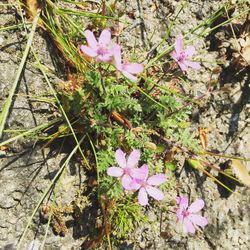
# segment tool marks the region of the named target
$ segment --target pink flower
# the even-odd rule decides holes
[[[103,62],[111,62],[113,57],[113,48],[111,44],[111,34],[109,30],[104,30],[102,31],[98,41],[98,43],[94,35],[90,30],[85,30],[84,34],[87,40],[88,46],[84,45],[81,46],[81,51],[85,54],[90,57],[96,58],[97,63],[98,62],[102,61]]]
[[[141,170],[139,170],[136,166],[139,160],[140,156],[140,151],[138,150],[133,150],[129,156],[127,161],[125,157],[126,155],[121,149],[117,149],[115,153],[115,157],[116,161],[120,167],[109,167],[107,171],[108,175],[115,177],[121,177],[123,187],[128,190],[132,190],[130,185],[135,175],[136,176],[142,177]]]
[[[189,61],[188,58],[192,57],[192,55],[196,53],[195,48],[196,47],[190,46],[189,45],[185,51],[184,48],[183,41],[181,37],[177,37],[176,41],[175,42],[175,51],[173,51],[171,55],[173,59],[177,62],[183,72],[188,70],[188,67],[190,67],[194,69],[200,69],[200,64],[196,62]]]
[[[165,174],[157,174],[152,176],[148,178],[148,175],[149,171],[148,167],[145,163],[140,169],[141,170],[143,174],[142,179],[141,176],[135,176],[135,177],[131,183],[131,187],[134,191],[139,189],[138,198],[139,203],[144,206],[148,204],[148,195],[152,197],[157,200],[161,200],[165,197],[164,196],[163,192],[159,189],[154,187],[154,186],[158,186],[165,182],[166,178]]]
[[[198,199],[195,201],[188,207],[188,198],[183,196],[179,196],[181,197],[176,197],[176,201],[179,206],[179,207],[176,212],[176,215],[179,221],[183,224],[184,228],[184,231],[193,234],[195,233],[195,226],[197,225],[203,228],[208,224],[208,220],[204,217],[195,213],[199,212],[204,206],[204,202],[202,199]]]
[[[144,68],[142,64],[134,63],[122,63],[121,54],[121,48],[117,43],[114,47],[114,57],[115,65],[117,69],[118,70],[126,77],[132,81],[137,81],[137,78],[133,75],[136,74],[137,74],[143,71]]]

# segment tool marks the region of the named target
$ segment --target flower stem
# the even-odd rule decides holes
[[[100,66],[99,68],[100,78],[101,84],[103,91],[104,95],[106,96],[107,94],[104,83],[104,77],[102,73]]]

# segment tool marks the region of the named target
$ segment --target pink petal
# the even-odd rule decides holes
[[[182,71],[187,71],[188,69],[188,68],[184,63],[177,61],[179,62],[177,62],[180,67]]]
[[[149,170],[147,165],[145,164],[144,164],[139,168],[140,172],[141,173],[143,178],[139,178],[137,179],[146,180],[148,177]]]
[[[115,44],[113,48],[114,57],[115,65],[119,71],[120,69],[121,71],[122,66],[121,61],[121,47],[117,44]]]
[[[140,158],[140,151],[138,150],[133,150],[129,156],[128,158],[127,165],[127,166],[131,168],[136,166]]]
[[[182,222],[184,218],[183,211],[183,209],[177,209],[176,211],[176,215],[178,219],[178,220]]]
[[[195,232],[195,228],[193,224],[188,218],[184,218],[183,222],[184,230],[188,232],[189,233],[194,234]]]
[[[178,56],[182,51],[183,53],[183,41],[181,37],[179,35],[176,39],[175,44],[175,50]]]
[[[142,64],[133,63],[129,63],[131,64],[127,64],[124,66],[124,70],[125,70],[130,73],[132,74],[136,74],[141,72],[145,69],[144,68]]]
[[[83,53],[91,57],[96,57],[97,55],[96,51],[89,47],[84,45],[83,44],[80,48]]]
[[[130,184],[131,190],[135,190],[135,191],[139,189],[141,186],[141,185],[136,179],[132,179],[132,180]]]
[[[200,211],[204,206],[205,204],[203,200],[202,199],[198,199],[195,201],[189,206],[188,211],[191,213],[196,213]]]
[[[97,58],[98,61],[107,62],[111,62],[112,60],[113,54],[109,53],[107,53],[103,55],[98,55]]]
[[[144,168],[138,168],[140,169],[136,168],[132,168],[131,171],[131,176],[139,181],[140,180],[146,180],[148,172],[146,172]]]
[[[166,182],[166,178],[167,179],[165,175],[166,174],[158,174],[154,175],[148,178],[147,183],[150,185],[156,185],[156,186],[160,185],[165,182]]]
[[[161,200],[164,199],[164,193],[159,189],[151,186],[147,186],[146,189],[146,190],[150,196],[157,200]]]
[[[197,62],[185,61],[184,64],[194,69],[200,69],[201,67],[199,63]]]
[[[146,191],[145,188],[140,188],[138,195],[138,196],[139,205],[140,203],[143,207],[144,206],[148,204],[148,196]]]
[[[137,78],[135,76],[124,70],[121,71],[124,76],[132,81],[137,81]]]
[[[84,33],[85,36],[87,40],[88,45],[94,49],[98,48],[97,47],[97,41],[93,33],[94,32],[89,31],[91,30],[86,30]]]
[[[107,46],[110,42],[111,38],[111,34],[109,30],[106,29],[102,31],[100,36],[99,39],[99,43],[103,44],[101,45],[105,45]]]
[[[176,201],[179,206],[179,208],[183,210],[183,209],[187,209],[188,205],[188,198],[184,196],[179,196],[181,197],[176,197]]]
[[[185,51],[188,57],[192,57],[194,53],[195,55],[196,52],[195,47],[193,46],[188,46]]]
[[[178,57],[175,51],[174,50],[171,54],[172,58],[177,62],[178,62]]]
[[[122,186],[127,190],[131,190],[132,189],[131,185],[132,179],[129,175],[124,175],[122,178]]]
[[[192,214],[191,213],[188,217],[190,221],[194,224],[202,227],[203,228],[208,224],[208,220],[204,217],[200,215]]]
[[[107,173],[109,176],[118,177],[122,176],[123,174],[123,170],[122,168],[114,167],[110,167],[109,169],[108,167]]]
[[[118,164],[121,168],[125,168],[127,164],[125,156],[126,155],[121,149],[117,149],[119,150],[116,150],[115,154],[115,158]]]

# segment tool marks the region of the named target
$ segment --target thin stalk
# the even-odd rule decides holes
[[[16,96],[26,97],[29,98],[30,101],[42,102],[46,103],[51,104],[55,107],[55,99],[51,97],[50,98],[45,96],[47,95],[47,94],[43,96],[42,93],[40,96],[25,94],[17,94]]]
[[[40,15],[40,11],[39,9],[33,21],[31,31],[29,35],[28,39],[23,56],[17,72],[16,75],[16,77],[12,86],[9,92],[9,95],[3,107],[2,111],[0,115],[0,138],[1,140],[2,136],[6,121],[8,117],[14,94],[15,94],[16,89],[22,72],[24,68],[25,63],[30,50],[33,39]]]
[[[198,160],[201,162],[208,167],[209,167],[217,171],[221,174],[233,180],[239,182],[237,183],[243,184],[241,181],[234,177],[226,173],[217,166],[214,165],[207,162],[203,160]]]
[[[107,224],[106,217],[105,209],[103,209],[102,202],[100,195],[99,183],[100,183],[99,166],[98,159],[94,144],[93,143],[89,135],[87,133],[87,136],[88,138],[93,151],[96,163],[97,180],[98,186],[97,193],[98,191],[98,199],[101,204],[103,215],[104,216],[105,228],[108,244],[109,250],[112,250],[110,236]]]
[[[246,161],[250,161],[250,158],[239,157],[227,155],[215,153],[207,151],[203,151],[198,153],[200,155],[208,155],[222,157],[220,158],[234,159]]]
[[[100,177],[99,172],[99,166],[98,159],[94,144],[93,143],[89,135],[87,133],[87,136],[89,140],[91,147],[93,151],[96,163],[97,180],[98,186],[99,187]],[[98,201],[100,197],[99,198],[100,193],[99,192],[99,188],[98,189]]]
[[[174,18],[171,22],[168,29],[167,30],[162,40],[162,41],[159,46],[159,51],[162,48],[163,44],[168,36],[169,36],[170,33],[174,24],[175,24],[175,22],[179,15],[186,6],[187,6],[188,2],[184,2],[184,3],[181,7],[179,11],[177,13]]]
[[[229,23],[233,20],[236,19],[241,16],[249,12],[250,8],[247,8],[247,9],[243,11],[237,15],[236,15],[231,18],[230,18],[223,22],[217,25],[212,28],[205,30],[199,34],[197,35],[201,37],[206,36],[206,35],[214,30],[215,30],[220,27]]]
[[[216,182],[229,191],[233,193],[238,193],[236,192],[235,192],[220,181],[210,173],[207,171],[205,169],[202,165],[200,160],[198,159],[189,159],[188,162],[192,167],[201,171],[204,173]],[[199,164],[196,163],[198,162]]]
[[[25,132],[20,134],[5,141],[0,143],[0,146],[3,146],[12,142],[19,139],[20,138],[27,136],[34,133],[38,131],[40,131],[53,125],[57,123],[58,122],[62,121],[62,119],[60,118],[56,118],[58,119],[55,119],[51,121],[44,124],[42,124]]]
[[[3,6],[15,6],[17,4],[15,3],[8,3],[6,4],[0,3],[0,7]]]
[[[112,250],[111,239],[110,241],[109,226],[107,220],[105,208],[101,200],[100,199],[101,204],[101,208],[103,215],[104,224],[106,236],[107,236],[108,245],[108,249],[111,250]]]
[[[82,5],[83,3],[83,2],[75,1],[67,0],[63,0],[61,1],[71,3],[77,5]],[[85,2],[91,2],[97,4],[101,5],[100,4],[100,2],[96,0],[97,1],[91,0],[86,0]]]
[[[25,24],[27,26],[31,24],[31,23],[24,24],[22,23],[20,24],[14,25],[0,28],[0,32],[8,30],[11,30],[20,28],[24,27]]]
[[[197,102],[190,97],[186,96],[181,94],[176,91],[170,89],[157,83],[156,83],[150,79],[145,77],[142,78],[145,80],[145,81],[150,83],[154,85],[152,86],[156,86],[160,89],[164,91],[175,95],[186,101],[188,101],[195,104],[198,104],[198,102]]]
[[[232,193],[237,193],[235,192],[231,189],[229,188],[215,177],[203,168],[198,169],[203,172],[216,182],[226,189]]]
[[[139,91],[153,102],[159,106],[165,109],[168,109],[168,107],[167,107],[154,99],[154,98],[149,95],[143,90],[141,89],[143,88],[141,88],[132,82],[131,82],[135,88],[139,90]]]
[[[56,92],[52,85],[43,69],[43,68],[38,57],[33,48],[31,48],[31,49],[36,60],[38,64],[38,66],[44,77],[55,98],[57,102],[59,108],[63,115],[63,116],[67,123],[72,133],[76,143],[79,147],[79,149],[80,153],[83,158],[85,162],[85,163],[89,169],[91,168],[81,148],[79,144],[79,142],[77,138],[73,128],[67,115],[64,110],[64,109],[61,104]]]
[[[107,92],[104,84],[104,78],[102,73],[101,68],[99,68],[100,80],[104,95],[107,96]]]
[[[113,187],[117,182],[118,179],[117,178],[114,182],[113,180],[113,184],[112,182],[110,186],[107,190],[106,193],[108,193]]]

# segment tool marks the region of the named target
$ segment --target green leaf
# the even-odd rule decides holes
[[[163,144],[158,144],[156,149],[156,153],[162,153],[166,150],[166,146]]]
[[[176,165],[172,162],[167,162],[165,165],[167,169],[169,169],[171,171],[175,171],[176,169]]]

